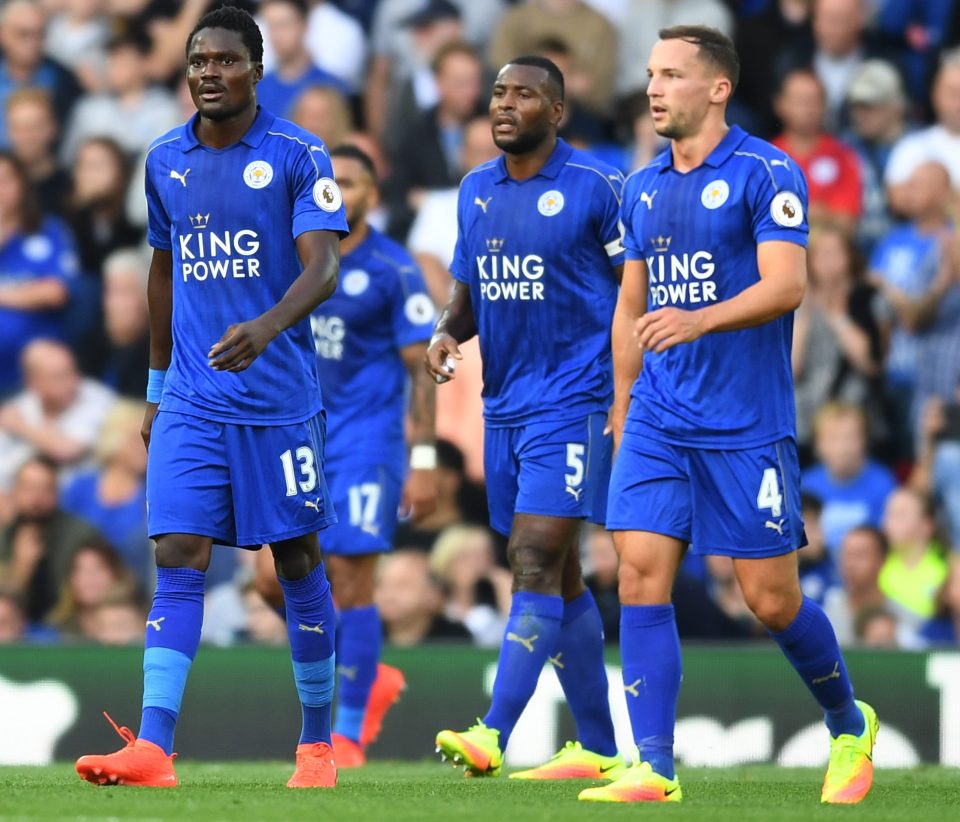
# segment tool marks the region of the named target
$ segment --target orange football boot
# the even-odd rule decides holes
[[[345,736],[334,732],[332,735],[332,740],[334,751],[334,757],[339,769],[360,767],[366,764],[366,758],[364,750],[360,744]]]
[[[157,745],[144,739],[138,739],[129,728],[117,725],[105,711],[104,715],[116,731],[127,743],[125,747],[109,755],[85,755],[76,760],[75,769],[81,778],[96,785],[110,785],[148,787],[176,787],[179,783],[173,767],[173,760],[177,754],[168,755]]]
[[[393,704],[398,701],[402,691],[406,689],[406,681],[402,672],[398,669],[380,662],[377,669],[377,675],[371,689],[366,708],[360,739],[360,747],[365,748],[373,742],[379,735],[385,715]]]
[[[335,788],[337,781],[337,770],[332,747],[325,742],[318,743],[306,743],[298,745],[296,752],[296,766],[295,771],[287,784],[287,788]]]

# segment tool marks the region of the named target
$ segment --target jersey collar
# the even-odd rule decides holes
[[[718,168],[726,162],[747,136],[746,132],[737,125],[732,125],[726,135],[707,157],[702,165]],[[668,147],[663,153],[664,160],[659,170],[659,174],[673,168],[672,148]]]
[[[238,142],[243,143],[252,148],[256,148],[260,145],[276,118],[273,114],[258,106],[257,114],[253,123]],[[181,138],[181,148],[185,153],[201,145],[196,137],[195,126],[200,114],[196,112],[183,127],[183,132]]]
[[[555,180],[573,152],[573,148],[561,138],[557,138],[555,149],[551,154],[546,163],[532,179],[543,177]],[[507,170],[505,155],[501,155],[497,161],[497,168],[498,174],[496,182],[503,182],[511,179]]]

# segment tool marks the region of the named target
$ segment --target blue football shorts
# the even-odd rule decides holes
[[[397,525],[404,478],[404,463],[386,464],[382,461],[359,457],[352,457],[328,463],[325,470],[335,509],[340,520],[326,529],[320,539],[321,547],[325,554],[342,555],[358,555],[391,551]]]
[[[487,427],[485,431],[484,466],[491,526],[500,533],[510,535],[514,513],[586,519],[602,525],[604,520],[612,450],[612,437],[603,433],[607,415],[599,413],[572,420],[537,421],[515,427]]]
[[[725,555],[738,558],[762,558],[789,553],[806,544],[800,505],[800,471],[795,440],[788,438],[758,447],[735,450],[710,450],[672,445],[640,434],[624,433],[611,476],[606,524],[609,530],[647,531],[674,537],[689,544],[693,553]]]
[[[229,424],[180,413],[159,410],[152,425],[147,471],[148,533],[152,538],[169,532],[208,536],[218,543],[259,548],[261,544],[289,539],[323,529],[337,521],[322,468],[326,428],[324,412],[300,423],[273,426]]]

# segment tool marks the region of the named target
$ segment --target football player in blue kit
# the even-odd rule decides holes
[[[379,663],[383,628],[373,599],[375,566],[381,554],[392,549],[399,510],[416,520],[433,512],[436,504],[435,383],[421,366],[436,314],[420,271],[404,248],[366,223],[368,214],[377,204],[376,173],[371,159],[358,148],[345,144],[331,151],[335,180],[342,194],[350,234],[341,243],[341,276],[338,290],[311,314],[321,385],[333,387],[325,396],[328,430],[324,471],[340,521],[324,531],[321,544],[338,611],[337,648],[337,704],[333,737],[338,768],[364,765],[366,747],[376,736],[384,715],[406,684],[399,669]],[[283,599],[272,566],[258,560],[257,586],[272,604]],[[405,417],[411,433],[409,467],[405,437]]]
[[[682,795],[673,760],[673,737],[682,659],[670,596],[675,574],[689,545],[697,553],[730,556],[747,605],[766,627],[824,711],[832,751],[821,797],[824,803],[858,803],[870,788],[877,717],[870,705],[856,700],[832,626],[822,610],[800,592],[796,550],[806,544],[801,513],[791,355],[793,312],[803,298],[806,276],[807,184],[794,162],[773,146],[725,123],[725,108],[738,80],[739,62],[731,41],[719,32],[697,25],[662,30],[648,63],[650,109],[655,127],[672,145],[625,182],[622,212],[627,260],[612,330],[615,388],[612,421],[616,450],[607,517],[620,557],[621,647],[627,704],[639,761],[611,785],[583,790],[579,799],[610,802],[679,801]]]
[[[187,80],[198,114],[153,143],[146,160],[146,188],[149,210],[148,240],[154,249],[148,287],[151,327],[150,375],[143,433],[149,448],[147,483],[149,535],[156,539],[157,587],[146,625],[143,706],[139,735],[114,725],[129,744],[112,755],[83,757],[75,764],[79,774],[91,783],[175,787],[172,740],[187,676],[200,641],[205,575],[214,542],[245,546],[270,545],[284,594],[294,674],[304,720],[290,787],[333,787],[337,782],[331,742],[335,612],[315,533],[336,521],[322,471],[325,424],[309,315],[336,290],[340,239],[348,230],[326,147],[314,136],[258,107],[254,88],[263,74],[261,33],[249,13],[226,6],[204,16],[186,41]]]
[[[556,137],[564,109],[563,76],[552,62],[542,57],[520,57],[501,68],[493,87],[489,111],[495,143],[504,155],[472,170],[462,181],[458,201],[458,238],[452,273],[456,284],[436,327],[425,365],[438,382],[453,378],[460,343],[478,334],[483,363],[486,483],[492,527],[509,537],[508,554],[514,577],[512,605],[501,648],[490,709],[478,724],[463,732],[441,730],[436,739],[438,750],[472,775],[498,775],[511,732],[534,691],[544,665],[551,659],[575,719],[578,737],[543,766],[511,775],[526,779],[613,778],[625,767],[616,747],[607,694],[602,625],[597,606],[582,580],[578,540],[581,519],[603,523],[611,450],[604,426],[612,396],[609,332],[624,255],[618,218],[622,175]]]

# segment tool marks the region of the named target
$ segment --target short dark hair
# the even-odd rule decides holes
[[[254,19],[247,11],[234,6],[224,5],[204,15],[191,32],[187,39],[185,49],[188,56],[193,39],[200,30],[207,28],[219,28],[237,32],[240,36],[250,55],[252,61],[258,63],[262,62],[263,56],[263,43],[262,34]]]
[[[731,39],[717,29],[700,25],[679,25],[659,30],[658,35],[661,40],[680,39],[698,46],[700,57],[706,62],[726,76],[730,80],[733,91],[738,86],[740,71],[740,62],[734,45]]]
[[[360,163],[371,177],[375,181],[377,177],[375,166],[370,156],[357,146],[350,144],[342,144],[331,150],[330,153],[331,158],[338,157],[355,160]]]
[[[480,59],[475,49],[468,43],[461,41],[453,41],[442,46],[437,52],[431,62],[431,71],[436,75],[441,71],[443,64],[447,58],[453,55],[462,55],[473,59],[480,64]]]
[[[863,524],[854,527],[847,531],[844,540],[848,537],[854,534],[862,534],[867,536],[873,540],[875,545],[883,557],[887,557],[889,553],[890,549],[889,541],[885,533],[880,529],[871,525]]]
[[[555,63],[546,57],[539,55],[523,55],[508,61],[507,65],[531,66],[545,70],[548,76],[547,85],[552,88],[552,99],[563,101],[565,93],[565,86],[563,74]]]
[[[152,47],[152,43],[148,35],[142,30],[138,28],[133,28],[129,30],[122,32],[111,37],[107,42],[105,46],[105,50],[108,54],[123,49],[130,49],[135,51],[141,56],[147,56],[150,52]]]

